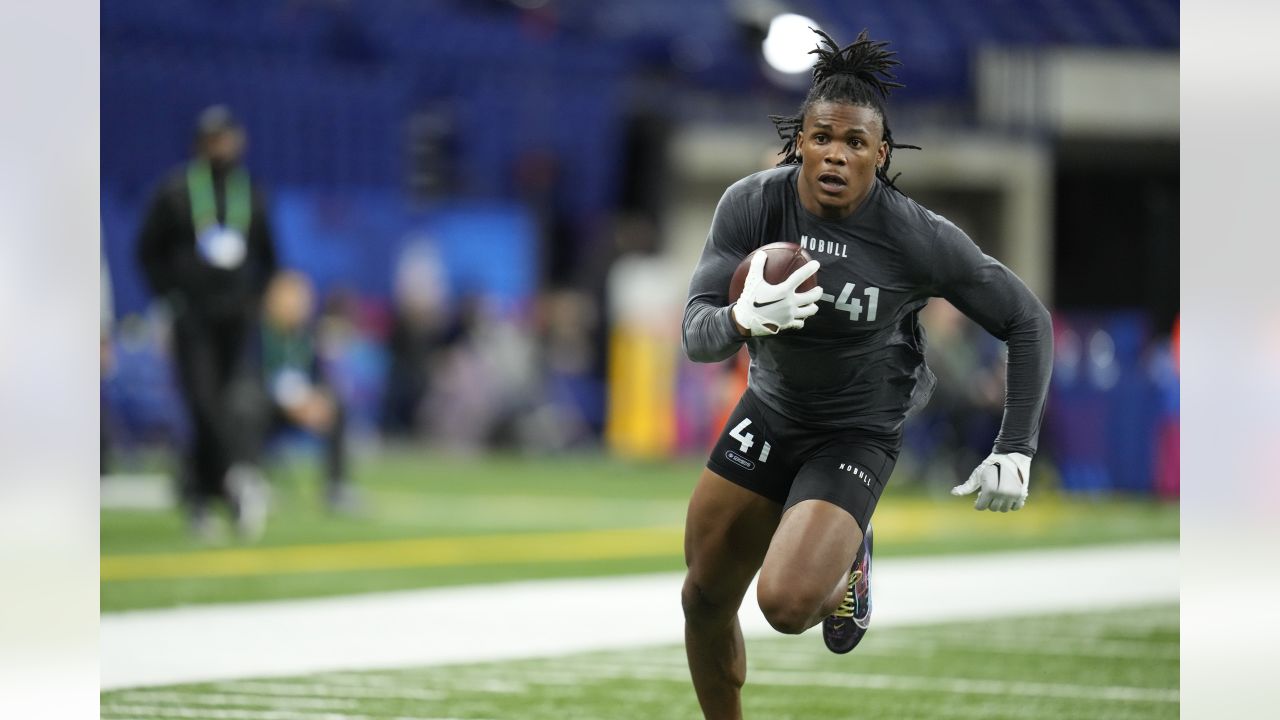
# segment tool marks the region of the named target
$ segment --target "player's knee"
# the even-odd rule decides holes
[[[762,614],[774,629],[785,634],[800,634],[809,628],[822,598],[810,597],[805,593],[775,586],[771,587],[761,583],[758,587],[757,598]]]
[[[723,600],[717,601],[712,595],[707,592],[706,588],[691,576],[687,576],[682,589],[681,598],[684,615],[687,621],[705,623],[721,619],[736,614],[736,609]]]
[[[809,622],[811,614],[807,608],[803,608],[797,603],[789,601],[761,601],[761,609],[765,617],[772,627],[780,633],[789,634],[801,634],[810,626]]]

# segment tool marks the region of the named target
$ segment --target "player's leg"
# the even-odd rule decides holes
[[[849,571],[862,539],[862,531],[849,511],[825,500],[809,499],[799,502],[786,510],[766,554],[757,588],[757,598],[762,612],[773,627],[783,633],[798,634],[817,624],[833,612],[844,598]]]
[[[685,554],[688,571],[682,591],[687,656],[694,687],[704,716],[709,719],[741,719],[740,692],[746,673],[745,648],[737,615],[743,596],[760,566],[781,513],[781,504],[731,482],[707,468],[702,474],[690,500],[685,532]]]
[[[855,558],[869,569],[869,559],[862,556],[864,536],[879,497],[896,460],[896,452],[865,443],[833,442],[825,444],[800,466],[786,502],[785,511],[764,562],[758,587],[758,601],[768,621],[781,632],[800,633],[836,612],[850,590],[850,579],[859,580],[852,572]],[[869,597],[866,573],[862,573],[862,582],[857,588]],[[831,648],[838,652],[847,652],[861,637],[860,631],[844,649]]]

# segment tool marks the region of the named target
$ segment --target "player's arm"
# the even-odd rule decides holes
[[[965,494],[981,489],[975,508],[1003,511],[1021,509],[1027,495],[1030,461],[1036,451],[1048,390],[1053,358],[1053,342],[1051,318],[1046,308],[1024,283],[1005,266],[985,254],[958,228],[944,220],[936,237],[937,263],[936,292],[1007,345],[1007,386],[1002,423],[991,454],[954,493]]]
[[[759,233],[760,199],[741,182],[730,187],[718,204],[706,244],[692,278],[682,326],[682,344],[688,357],[697,362],[717,362],[732,356],[747,337],[775,335],[781,331],[802,328],[805,319],[817,312],[816,302],[823,291],[816,287],[804,292],[797,292],[798,287],[817,272],[819,264],[813,260],[776,285],[764,280],[765,257],[761,254],[753,255],[741,294],[736,303],[728,303],[727,290],[739,262],[761,244]]]

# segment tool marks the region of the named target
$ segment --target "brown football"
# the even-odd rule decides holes
[[[729,290],[729,302],[736,302],[742,291],[750,267],[752,255],[761,252],[766,253],[766,260],[762,279],[771,284],[777,284],[790,277],[792,273],[810,261],[811,257],[800,245],[790,242],[775,242],[761,247],[744,257],[736,269],[732,277]],[[802,292],[817,286],[817,274],[803,282],[796,290]]]

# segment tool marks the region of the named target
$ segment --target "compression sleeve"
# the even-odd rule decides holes
[[[1007,344],[1007,386],[1003,419],[993,450],[998,453],[1021,453],[1032,457],[1036,451],[1052,369],[1053,341],[1051,318],[1046,308],[1024,283],[1005,266],[982,252],[964,232],[946,220],[941,220],[936,238],[935,294],[946,299],[994,336]]]
[[[746,338],[740,334],[732,318],[728,290],[733,273],[740,261],[758,245],[749,233],[751,209],[750,192],[739,182],[727,190],[717,206],[702,254],[692,276],[682,324],[682,346],[688,358],[696,362],[717,362],[727,359],[736,353]]]

